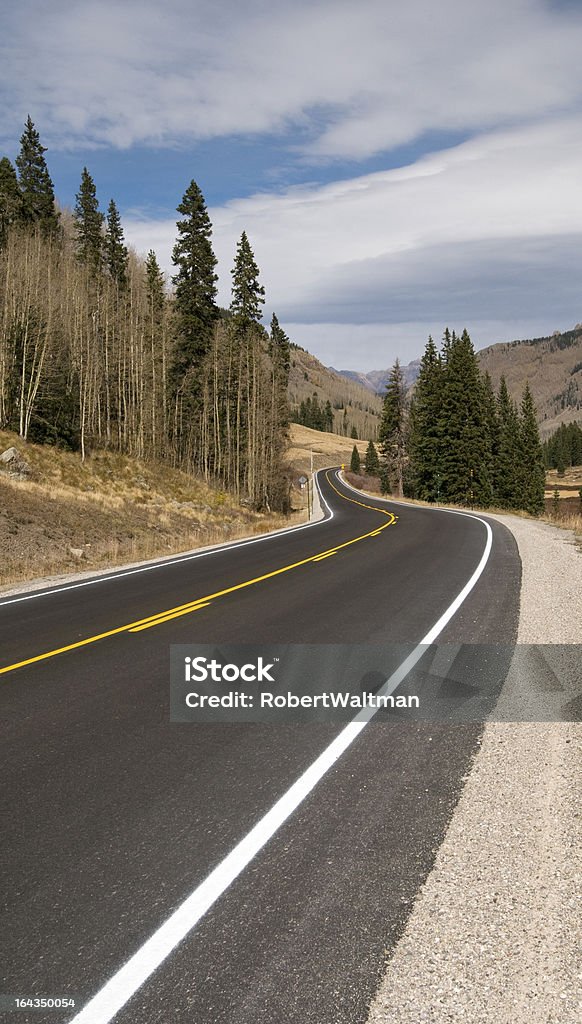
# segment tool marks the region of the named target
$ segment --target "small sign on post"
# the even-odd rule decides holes
[[[300,476],[298,481],[301,488],[302,489],[304,489],[307,482],[307,478],[304,476]]]

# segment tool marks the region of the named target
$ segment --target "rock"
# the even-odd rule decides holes
[[[0,454],[0,462],[4,464],[8,469],[9,475],[16,479],[24,479],[31,476],[31,471],[30,467],[22,457],[16,448],[13,446]]]

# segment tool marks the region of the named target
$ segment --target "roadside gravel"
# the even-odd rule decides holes
[[[581,774],[582,725],[569,722],[491,722],[486,723],[480,748],[432,870],[418,898],[405,931],[388,962],[386,973],[370,1010],[369,1024],[441,1024],[464,1021],[468,1024],[574,1024],[582,1019],[582,985],[580,892],[582,879]],[[518,641],[525,644],[582,644],[582,555],[571,533],[549,525],[502,515],[492,517],[507,525],[518,542],[523,571]],[[511,673],[502,698],[508,708],[515,699],[527,697],[528,673],[518,669]]]

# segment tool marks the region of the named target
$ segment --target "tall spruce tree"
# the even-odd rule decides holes
[[[197,398],[200,388],[200,373],[203,360],[210,347],[213,329],[219,315],[216,303],[217,277],[215,270],[217,262],[211,243],[212,228],[202,193],[196,182],[192,180],[177,210],[183,217],[177,222],[178,238],[173,250],[173,262],[178,272],[174,275],[177,335],[170,375],[171,389],[175,395],[188,377],[188,391],[193,399]]]
[[[128,250],[124,243],[124,234],[117,206],[112,198],[108,208],[106,230],[104,242],[104,248],[105,262],[110,275],[120,291],[126,290],[128,281]]]
[[[261,308],[264,303],[265,288],[259,283],[259,270],[245,231],[244,230],[238,243],[232,275],[232,297],[230,309],[236,329],[244,332],[252,326],[259,324],[262,314]]]
[[[10,228],[20,220],[22,215],[22,199],[15,168],[7,157],[0,159],[0,249],[5,244]]]
[[[468,334],[465,329],[459,338],[452,332],[444,370],[441,413],[439,417],[442,442],[440,461],[442,472],[442,494],[448,500],[455,503],[485,505],[490,504],[492,495],[490,472],[491,457],[489,440],[486,429],[483,390],[476,356]]]
[[[491,378],[487,371],[481,378],[485,429],[487,434],[489,449],[489,474],[492,490],[492,500],[496,499],[496,467],[499,453],[500,431],[500,426],[497,411],[497,402]]]
[[[16,159],[16,164],[19,174],[19,183],[22,200],[21,217],[23,223],[29,226],[39,226],[44,234],[55,233],[59,227],[59,215],[56,209],[53,183],[50,177],[44,156],[46,149],[41,143],[39,135],[29,115],[20,142],[20,151]]]
[[[290,367],[290,342],[288,337],[280,326],[277,316],[273,312],[271,321],[268,348],[272,363],[273,371],[273,400],[277,409],[278,423],[281,428],[286,428],[289,423],[289,408],[287,395]]]
[[[76,202],[74,212],[76,237],[77,257],[80,263],[85,264],[91,273],[97,274],[102,266],[104,242],[103,232],[104,216],[99,207],[94,180],[85,166],[82,173],[79,191],[76,196]]]
[[[542,448],[540,440],[534,403],[528,383],[525,384],[520,410],[518,443],[519,461],[518,481],[520,497],[520,507],[534,515],[540,514],[544,509],[545,474]]]
[[[495,500],[501,507],[510,509],[520,507],[519,483],[518,479],[519,469],[519,425],[517,409],[509,394],[505,378],[501,377],[497,397],[498,443],[494,467],[494,488]]]
[[[385,480],[395,483],[398,496],[402,498],[403,490],[403,480],[406,455],[405,434],[405,394],[404,377],[398,358],[391,369],[386,387],[381,421],[378,435],[383,457]]]
[[[354,445],[352,450],[350,466],[350,471],[355,474],[359,474],[361,469],[361,460],[360,455],[358,449],[356,445]]]
[[[439,498],[440,487],[442,434],[443,424],[441,420],[443,380],[443,369],[440,357],[433,339],[430,335],[422,359],[410,412],[409,447],[410,466],[409,471],[410,486],[414,496],[423,500],[432,501]]]
[[[370,440],[366,451],[365,460],[365,466],[364,466],[366,474],[373,476],[379,475],[380,468],[380,464],[377,452],[373,441]]]

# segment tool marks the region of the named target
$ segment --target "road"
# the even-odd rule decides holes
[[[438,644],[511,644],[516,637],[521,565],[513,539],[503,526],[475,517],[363,498],[346,487],[334,471],[317,475],[327,511],[324,521],[276,535],[89,581],[0,600],[2,737],[3,907],[1,990],[6,995],[75,997],[75,1011],[4,1014],[6,1020],[186,1024],[355,1024],[363,1021],[390,949],[397,939],[442,838],[480,738],[482,725],[396,720],[366,725],[229,883],[220,884],[208,910],[181,937],[172,917],[223,863],[342,733],[343,725],[198,725],[169,723],[168,652],[172,643],[400,643],[413,648],[438,627]],[[174,929],[169,951],[160,952],[163,935]]]

